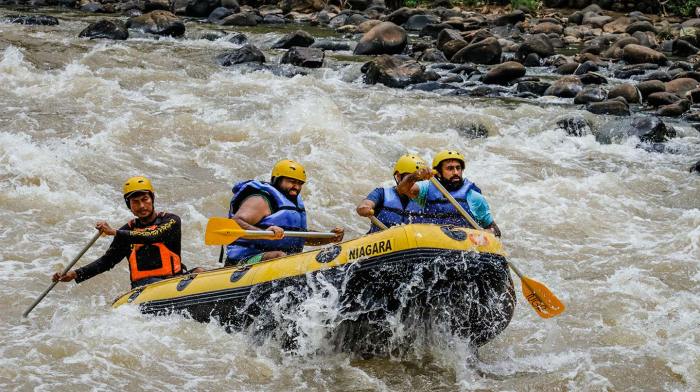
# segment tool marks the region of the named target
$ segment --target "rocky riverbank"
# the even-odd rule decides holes
[[[288,75],[305,73],[304,68],[320,68],[327,65],[326,52],[344,53],[366,62],[362,69],[365,83],[467,97],[502,97],[536,102],[547,98],[561,104],[579,105],[594,114],[618,116],[621,120],[613,120],[596,136],[603,142],[635,135],[658,151],[663,151],[665,141],[676,136],[676,130],[664,122],[672,117],[700,128],[700,19],[669,18],[635,11],[622,14],[591,5],[581,10],[543,9],[537,12],[507,7],[493,7],[471,10],[454,7],[449,0],[437,0],[428,8],[401,8],[391,11],[382,0],[354,0],[334,4],[319,0],[286,0],[276,4],[252,1],[223,0],[98,2],[83,0],[77,6],[84,12],[122,14],[93,23],[79,34],[84,38],[124,40],[131,34],[184,37],[187,23],[217,26],[203,38],[228,40],[240,46],[213,59],[223,66],[241,66],[273,70],[277,64],[269,64],[264,51],[285,51],[279,63],[294,65]],[[292,24],[300,27],[268,47],[256,48],[243,33],[226,34],[220,30],[261,25],[278,26]],[[5,22],[47,25],[60,23],[55,17],[34,14],[5,17]],[[567,118],[559,124],[570,135],[583,135],[591,125],[582,118]],[[303,30],[304,25],[318,26],[336,33],[341,39],[320,39]]]

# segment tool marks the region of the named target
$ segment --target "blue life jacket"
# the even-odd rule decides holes
[[[229,218],[233,217],[244,200],[251,195],[260,194],[266,196],[271,205],[271,214],[265,217],[255,225],[263,229],[274,225],[282,228],[286,231],[307,231],[306,213],[302,199],[298,194],[296,204],[291,201],[271,184],[254,180],[235,183],[232,190],[234,194],[230,203]],[[278,250],[289,254],[298,253],[303,250],[305,238],[298,238],[286,237],[280,240],[243,239],[239,238],[227,247],[227,261],[236,262],[259,253]]]
[[[375,208],[375,215],[379,221],[383,223],[388,227],[408,223],[408,212],[404,207],[397,191],[395,187],[384,187],[383,190],[383,204]],[[372,233],[380,230],[377,226],[372,225],[368,233]]]
[[[406,208],[410,215],[410,223],[429,223],[445,225],[452,225],[462,227],[472,227],[469,223],[442,194],[431,182],[430,182],[426,199],[425,208],[421,208],[413,199]],[[474,184],[466,179],[464,179],[463,184],[460,188],[450,193],[455,199],[467,212],[474,220],[474,215],[470,209],[467,199],[467,194],[471,189],[481,194],[481,190]]]

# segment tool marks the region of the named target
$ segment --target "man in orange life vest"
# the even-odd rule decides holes
[[[115,237],[104,255],[86,266],[63,274],[57,273],[53,275],[53,280],[67,282],[73,280],[79,283],[111,269],[123,259],[128,257],[132,289],[133,288],[185,273],[187,268],[181,263],[181,222],[179,216],[165,212],[156,212],[154,208],[154,191],[151,183],[146,177],[139,176],[128,179],[125,183],[123,190],[125,203],[136,217],[116,231],[105,221],[98,221],[95,228],[106,235]],[[197,268],[190,272],[203,272],[202,268]]]

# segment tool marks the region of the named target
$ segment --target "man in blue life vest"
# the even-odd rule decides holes
[[[376,188],[359,204],[356,210],[357,214],[363,217],[368,217],[375,215],[379,221],[388,227],[412,222],[411,212],[418,212],[421,210],[412,211],[407,209],[410,201],[409,197],[398,193],[396,186],[390,187]],[[404,177],[423,168],[427,168],[426,162],[421,158],[413,154],[405,154],[398,159],[394,167],[394,171],[393,175],[397,186]],[[381,229],[373,224],[370,228],[369,233],[375,232]]]
[[[491,214],[489,205],[478,187],[467,179],[462,177],[465,166],[465,158],[460,152],[445,150],[436,154],[432,163],[433,170],[426,168],[420,169],[404,177],[397,187],[398,192],[411,198],[408,209],[420,208],[420,212],[414,215],[412,223],[425,223],[446,224],[464,227],[472,227],[467,221],[430,181],[419,181],[430,179],[434,171],[438,180],[445,188],[480,226],[491,231],[497,236],[502,235]]]
[[[300,194],[306,179],[305,171],[302,165],[292,160],[281,160],[273,167],[270,183],[254,180],[250,180],[236,183],[232,190],[234,194],[230,203],[229,218],[234,219],[244,230],[266,230],[273,231],[275,235],[273,240],[240,238],[226,247],[227,254],[226,265],[251,264],[261,261],[301,252],[305,245],[317,246],[341,241],[345,231],[337,226],[332,231],[337,236],[327,239],[285,238],[284,231],[308,231],[305,207]]]
[[[53,275],[52,280],[67,282],[73,280],[79,283],[111,269],[124,259],[128,257],[131,283],[132,288],[138,287],[174,276],[186,273],[186,267],[181,262],[181,221],[177,215],[165,212],[156,212],[154,208],[154,190],[150,180],[142,176],[128,178],[123,187],[124,200],[136,218],[116,230],[105,221],[98,221],[95,228],[106,235],[113,236],[114,239],[104,255],[86,266],[63,274],[57,273]],[[189,272],[201,272],[204,270],[198,267]]]

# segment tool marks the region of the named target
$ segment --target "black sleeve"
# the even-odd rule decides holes
[[[130,247],[128,243],[121,240],[115,236],[115,237],[110,246],[104,255],[91,263],[83,267],[76,270],[76,283],[79,283],[111,269],[119,263],[123,259],[129,255]],[[125,225],[120,230],[129,227]]]
[[[162,221],[157,224],[155,228],[141,231],[131,230],[127,227],[120,228],[115,236],[115,240],[118,239],[128,244],[142,244],[165,243],[169,243],[175,240],[179,240],[181,227],[181,220],[177,215],[171,214],[167,214]]]

